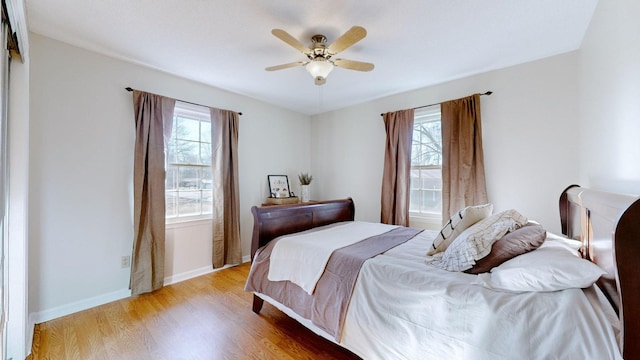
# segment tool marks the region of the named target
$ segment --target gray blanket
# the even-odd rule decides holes
[[[253,291],[267,295],[293,310],[302,317],[309,319],[317,326],[333,336],[339,342],[342,334],[342,330],[352,292],[362,264],[368,259],[384,252],[412,238],[423,230],[418,229],[399,227],[380,235],[374,236],[337,250],[331,255],[324,272],[317,284],[314,293],[310,295],[296,285],[288,281],[271,282],[267,278],[269,270],[269,257],[277,239],[272,241],[256,253],[245,288],[246,291]]]

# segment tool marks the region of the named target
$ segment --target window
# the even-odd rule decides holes
[[[414,117],[414,126],[411,156],[412,160],[410,194],[410,214],[414,216],[431,217],[438,220],[442,211],[442,175],[441,171],[442,163],[441,111],[439,104],[416,110]]]
[[[177,101],[175,106],[172,132],[167,150],[166,179],[165,189],[166,193],[166,217],[169,222],[207,218],[212,212],[212,205],[211,130],[210,113],[209,108]]]

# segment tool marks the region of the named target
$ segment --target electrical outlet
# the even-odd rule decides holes
[[[122,256],[121,261],[121,268],[126,268],[130,267],[130,256]]]

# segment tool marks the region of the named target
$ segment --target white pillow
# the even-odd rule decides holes
[[[541,247],[536,250],[516,257],[495,268],[489,273],[480,274],[474,283],[492,289],[509,292],[537,292],[562,290],[570,288],[588,288],[607,272],[589,261],[576,256],[569,251],[560,247]]]
[[[441,230],[434,240],[432,246],[427,255],[433,255],[440,252],[444,252],[446,249],[457,236],[469,227],[491,215],[493,208],[493,204],[485,204],[483,205],[469,206],[459,211],[451,217],[445,226]]]
[[[438,253],[433,258],[427,259],[427,263],[449,271],[463,271],[469,269],[475,265],[475,262],[489,254],[493,243],[505,235],[507,232],[516,230],[528,222],[527,218],[515,210],[511,209],[490,216],[480,221],[463,231],[447,248],[443,254]]]

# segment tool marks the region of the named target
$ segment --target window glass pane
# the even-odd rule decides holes
[[[412,169],[411,174],[410,207],[410,211],[426,213],[441,213],[442,203],[441,195],[442,189],[441,168],[432,168],[430,169]]]
[[[202,213],[205,214],[211,214],[212,212],[212,191],[210,190],[203,190],[202,193]]]
[[[201,136],[200,141],[210,143],[211,141],[211,123],[202,121],[200,125],[201,127]]]
[[[179,193],[178,204],[178,212],[180,216],[187,216],[200,215],[201,208],[200,205],[200,191],[182,191]]]
[[[412,169],[410,173],[410,205],[409,212],[420,212],[421,199],[420,194],[419,186],[416,186],[419,184],[420,170]]]
[[[177,131],[177,117],[174,116],[174,120],[172,124],[172,128],[171,137],[172,139],[176,137]]]
[[[199,189],[199,185],[200,179],[199,170],[197,167],[179,166],[179,190],[190,190]]]
[[[169,165],[166,172],[165,186],[165,190],[168,191],[172,191],[177,190],[178,178],[178,170],[176,166],[173,166]]]
[[[425,169],[420,171],[421,175],[420,180],[421,206],[421,211],[431,213],[441,213],[442,203],[441,192],[442,194],[442,182],[441,169]]]
[[[199,164],[199,142],[176,140],[175,157],[175,163],[194,164]]]
[[[177,117],[175,120],[176,126],[175,137],[180,140],[200,141],[200,121],[196,120]]]
[[[177,162],[176,155],[176,140],[172,138],[171,138],[169,142],[167,152],[166,150],[166,155],[167,157],[166,162],[170,164],[172,163],[176,163]]]
[[[202,189],[212,189],[212,179],[213,181],[212,173],[212,169],[208,167],[206,167],[201,169],[202,173]]]
[[[200,164],[205,164],[210,165],[211,163],[212,158],[211,145],[210,143],[204,143],[204,142],[200,144]]]
[[[441,123],[439,122],[418,122],[414,124],[412,151],[412,165],[442,165],[442,160],[441,127]]]
[[[168,218],[175,217],[177,216],[177,208],[176,204],[177,196],[177,192],[173,191],[167,191],[166,194],[166,205],[165,203],[166,211],[166,215],[164,215]]]

